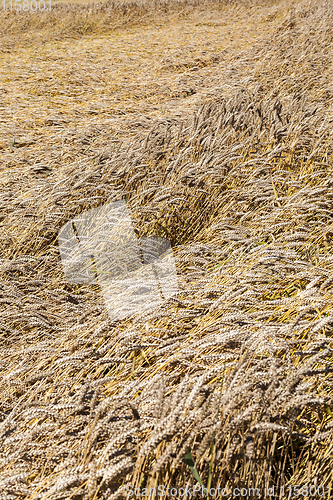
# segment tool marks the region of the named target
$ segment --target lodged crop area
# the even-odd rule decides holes
[[[167,488],[203,487],[197,498],[209,497],[211,488],[226,488],[230,499],[235,488],[247,490],[247,498],[268,498],[267,488],[275,487],[275,498],[286,498],[296,485],[304,486],[301,498],[315,498],[333,489],[333,378],[333,17],[331,4],[322,2],[170,2],[56,4],[50,13],[6,13],[1,19],[0,225],[0,500],[168,498]],[[66,280],[60,258],[57,236],[64,223],[90,209],[123,199],[132,211],[137,237],[158,236],[170,240],[176,262],[179,291],[152,311],[114,322],[109,319],[98,284],[72,285]],[[163,484],[161,496],[152,490]]]

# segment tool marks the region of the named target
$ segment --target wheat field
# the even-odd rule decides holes
[[[275,487],[275,498],[286,498],[296,485],[305,486],[300,498],[326,498],[333,485],[333,239],[333,6],[324,1],[282,1],[120,0],[116,2],[55,4],[51,11],[36,14],[4,12],[1,17],[0,226],[0,500],[170,498],[153,491],[160,485],[174,488],[204,486],[197,498],[211,498],[210,488],[226,488],[230,499],[235,488],[258,488],[258,493],[247,493],[243,498],[272,498],[264,489]],[[85,211],[116,200],[125,200],[133,213],[137,237],[157,236],[169,239],[176,260],[179,291],[154,310],[114,322],[109,319],[98,285],[72,285],[66,280],[59,253],[58,232],[65,223]],[[129,496],[129,485],[137,491]]]

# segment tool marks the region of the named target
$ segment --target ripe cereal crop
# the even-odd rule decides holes
[[[304,499],[332,487],[333,371],[333,24],[332,3],[321,1],[255,1],[145,0],[90,3],[55,1],[50,12],[2,12],[0,19],[0,112],[0,500],[114,500],[128,497],[128,491],[149,491],[162,485],[173,489],[202,487],[197,498],[207,498],[212,488],[263,492],[272,487],[280,494],[300,488]],[[66,279],[60,257],[58,235],[64,224],[88,210],[124,199],[132,214],[137,239],[153,236],[168,239],[174,253],[179,290],[152,310],[114,321],[109,318],[98,284],[72,284]],[[150,493],[148,498],[168,498],[167,494]]]

